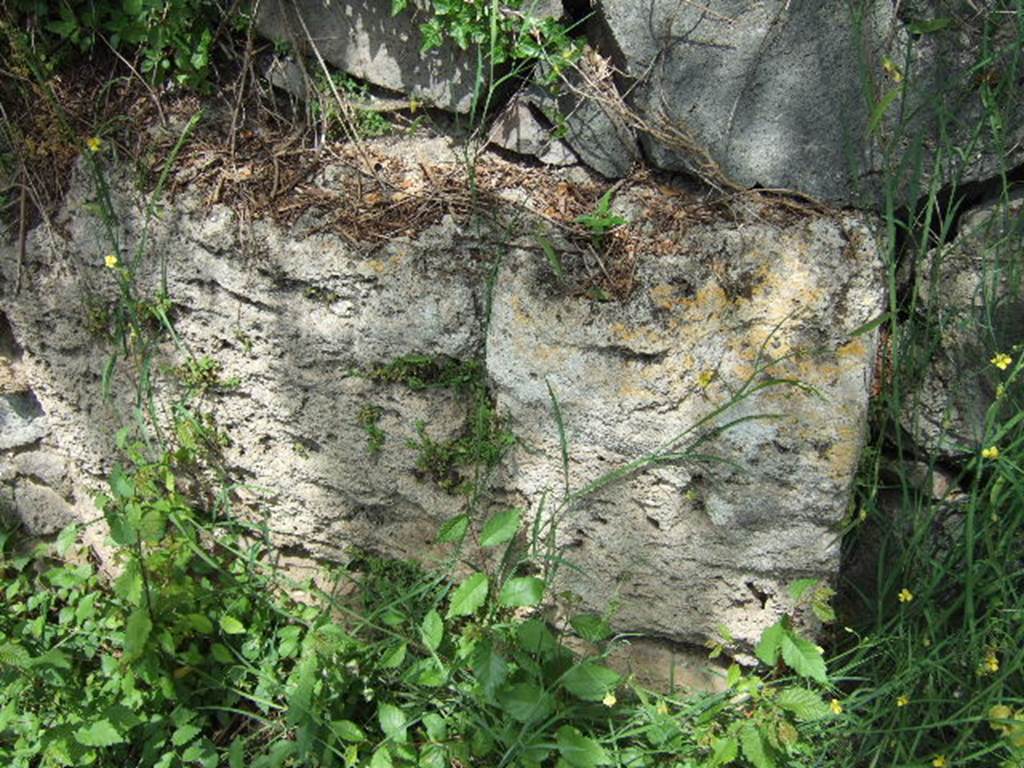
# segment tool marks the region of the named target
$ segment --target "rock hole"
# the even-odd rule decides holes
[[[758,600],[762,609],[765,608],[770,595],[757,587],[755,583],[751,581],[746,582],[746,586],[754,597]]]
[[[563,0],[563,4],[564,17],[569,27],[570,34],[577,37],[585,35],[584,25],[593,12],[592,4],[590,0]]]
[[[5,314],[0,311],[0,357],[5,357],[12,361],[20,359],[22,351],[14,336],[12,328]]]
[[[649,524],[656,529],[661,530],[661,523],[655,518],[650,516],[646,516],[646,519]]]

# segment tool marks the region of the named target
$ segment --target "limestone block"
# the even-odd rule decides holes
[[[36,536],[49,535],[56,533],[66,526],[75,521],[75,516],[71,507],[65,499],[52,489],[27,480],[20,480],[15,487],[14,496],[14,511],[30,535]]]

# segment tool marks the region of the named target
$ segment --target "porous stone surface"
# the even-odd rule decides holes
[[[579,490],[632,461],[660,451],[668,457],[559,511],[559,538],[583,573],[564,573],[567,585],[593,607],[619,603],[618,623],[650,634],[696,643],[714,635],[717,624],[725,624],[740,641],[753,642],[785,603],[785,585],[798,574],[833,573],[839,561],[837,526],[843,516],[864,433],[874,342],[849,333],[879,313],[882,296],[875,235],[860,217],[810,217],[782,223],[765,222],[755,210],[746,223],[710,223],[692,227],[659,258],[640,258],[633,295],[621,304],[567,298],[544,263],[521,253],[499,274],[487,342],[487,362],[500,406],[510,413],[514,430],[525,437],[510,466],[511,484],[531,506],[547,493],[547,509],[556,509],[563,485],[559,435],[550,392],[557,400],[568,444],[570,488]],[[803,383],[764,389],[714,415],[737,393],[769,376]]]
[[[571,487],[575,490],[660,447],[673,453],[561,508],[557,539],[584,574],[563,570],[563,584],[595,609],[618,603],[615,626],[679,644],[702,644],[725,623],[739,642],[748,645],[787,608],[784,586],[798,576],[833,577],[838,565],[838,533],[863,439],[875,340],[871,333],[851,339],[850,332],[880,312],[883,290],[873,224],[866,218],[738,198],[724,211],[640,178],[622,187],[614,209],[631,223],[599,243],[550,229],[551,212],[573,195],[572,174],[534,170],[527,185],[490,200],[483,218],[441,214],[382,240],[360,240],[325,226],[338,209],[310,210],[285,225],[268,218],[243,219],[227,204],[209,204],[200,189],[180,195],[149,223],[147,254],[134,269],[142,294],[155,292],[165,269],[177,332],[192,356],[213,358],[238,386],[208,393],[205,401],[234,441],[225,457],[240,486],[238,507],[265,511],[276,539],[290,555],[345,560],[352,545],[396,556],[430,557],[438,524],[466,507],[467,497],[447,493],[416,470],[418,425],[435,441],[464,431],[469,405],[453,391],[374,381],[365,371],[410,353],[484,359],[496,408],[519,438],[474,514],[517,503],[533,518],[559,509],[562,490],[561,450],[548,385],[558,399],[567,438]],[[21,364],[50,425],[48,452],[55,444],[81,497],[99,489],[113,462],[113,434],[131,412],[135,388],[126,368],[117,366],[108,402],[99,386],[111,347],[84,319],[117,297],[115,274],[103,266],[105,231],[90,211],[91,186],[84,174],[75,179],[53,228],[29,232],[23,260],[13,244],[0,248],[5,285],[1,308],[25,354]],[[327,166],[306,184],[319,199],[391,209],[428,179],[454,172],[445,142],[396,141],[376,165],[398,174],[387,197],[370,184],[360,202],[331,191],[347,170]],[[109,171],[125,253],[132,253],[144,228],[144,197],[113,167]],[[385,441],[379,453],[370,452],[359,415],[366,406],[378,408]],[[618,273],[621,300],[593,289],[592,276],[617,268],[613,260],[634,266]],[[478,183],[524,177],[494,158],[476,170]],[[168,343],[154,364],[165,382],[183,354]],[[802,385],[751,389],[769,377],[798,378]],[[559,255],[559,271],[536,244],[543,232]],[[39,476],[54,474],[43,461],[25,459]],[[715,414],[737,391],[750,396]],[[21,293],[9,277],[22,261]],[[174,394],[166,383],[158,405]]]
[[[535,109],[526,98],[516,98],[499,116],[492,127],[489,138],[492,143],[504,149],[520,154],[532,156],[546,165],[561,166],[570,165],[580,161],[568,144],[553,135],[552,127],[535,114]]]
[[[997,388],[1008,376],[990,362],[997,353],[1008,354],[1016,361],[1021,355],[1021,341],[1024,337],[1024,297],[1020,276],[1021,254],[1024,250],[1024,194],[1017,193],[1005,205],[1000,202],[979,206],[962,216],[959,233],[952,243],[933,249],[915,265],[923,315],[930,319],[936,335],[923,339],[917,353],[922,361],[920,380],[905,402],[902,423],[919,447],[932,457],[955,459],[979,451],[985,438],[986,415],[996,396]]]

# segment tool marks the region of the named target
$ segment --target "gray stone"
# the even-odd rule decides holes
[[[937,169],[932,165],[939,134],[938,109],[947,117],[945,131],[957,147],[972,144],[978,155],[969,159],[961,180],[987,178],[1016,140],[1016,162],[1024,155],[1024,112],[1020,95],[1006,117],[1006,148],[971,142],[971,133],[984,119],[976,79],[976,61],[984,54],[979,35],[991,14],[954,14],[953,30],[925,36],[910,35],[903,21],[947,16],[944,2],[926,2],[916,15],[904,8],[898,19],[889,0],[860,4],[855,20],[846,0],[819,2],[776,0],[756,3],[734,0],[712,4],[666,0],[606,0],[601,3],[590,33],[599,49],[614,53],[630,104],[650,129],[641,135],[648,158],[658,168],[695,173],[710,181],[726,180],[739,186],[793,189],[826,201],[874,206],[881,198],[881,176],[885,161],[884,143],[898,157],[916,141],[923,139],[924,176]],[[896,88],[910,89],[904,110],[891,108],[873,133],[868,130],[875,104]],[[911,61],[906,73],[885,72],[885,58],[902,64],[909,44]],[[955,172],[949,157],[940,172],[949,181]],[[900,114],[913,115],[901,129],[896,123]],[[866,98],[866,82],[876,95]]]
[[[548,165],[561,166],[570,165],[580,161],[565,142],[552,136],[552,128],[549,124],[545,125],[536,115],[528,102],[522,98],[516,98],[499,116],[492,127],[489,138],[492,143],[504,149],[525,155],[536,157],[539,161]]]
[[[72,508],[64,498],[50,488],[36,484],[27,480],[20,480],[15,487],[14,498],[14,512],[29,534],[35,536],[52,535],[76,520]]]
[[[1018,193],[1007,204],[986,205],[963,215],[959,236],[949,245],[931,250],[916,266],[918,288],[922,310],[937,330],[935,338],[922,340],[918,353],[922,358],[920,382],[907,399],[901,421],[917,444],[934,458],[961,458],[980,450],[986,435],[986,414],[996,398],[997,387],[1008,377],[990,362],[997,353],[1009,354],[1016,360],[1021,355],[1020,340],[1024,338],[1024,300],[1020,284],[1020,255],[1024,246],[1024,194]]]
[[[476,58],[472,53],[462,51],[451,42],[422,55],[419,25],[427,20],[422,11],[417,19],[408,11],[391,16],[390,3],[367,0],[269,0],[259,5],[257,27],[262,34],[274,40],[290,42],[296,51],[311,55],[315,50],[329,63],[350,74],[382,87],[402,92],[419,101],[444,109],[465,113],[471,109],[475,85]]]
[[[560,281],[531,238],[546,223],[522,212],[547,209],[550,191],[571,178],[570,172],[540,168],[509,194],[516,206],[491,199],[486,216],[472,223],[440,215],[411,234],[368,244],[324,229],[314,209],[289,228],[261,218],[247,224],[243,249],[236,213],[227,206],[208,207],[202,191],[182,192],[149,227],[149,252],[135,273],[143,293],[160,284],[163,254],[180,337],[197,356],[210,355],[240,388],[208,395],[207,403],[234,441],[225,458],[244,483],[235,506],[268,512],[274,539],[312,557],[345,560],[352,544],[398,556],[432,557],[436,527],[468,504],[417,476],[418,422],[434,441],[456,437],[466,428],[468,404],[452,392],[376,383],[359,372],[409,353],[485,359],[497,404],[522,441],[501,469],[479,515],[499,504],[518,503],[535,516],[546,498],[549,511],[560,493],[559,445],[546,383],[550,380],[565,418],[574,488],[651,451],[710,413],[755,370],[758,351],[776,358],[772,373],[797,377],[820,393],[817,398],[794,388],[764,390],[722,415],[727,419],[777,413],[781,418],[744,420],[701,447],[736,464],[677,459],[625,478],[567,508],[557,538],[586,576],[565,584],[595,608],[622,599],[615,626],[679,643],[700,644],[726,623],[740,642],[749,643],[789,605],[784,586],[795,576],[833,577],[838,563],[837,533],[862,444],[875,339],[869,334],[850,340],[849,332],[880,312],[883,288],[872,225],[858,216],[785,215],[743,199],[718,223],[650,183],[623,187],[615,207],[628,215],[637,263],[631,295],[621,303],[586,299],[589,252],[550,234],[567,274]],[[81,326],[87,301],[115,297],[118,286],[102,263],[104,229],[87,211],[91,190],[84,173],[73,180],[52,234],[38,228],[27,235],[23,291],[2,294],[3,309],[22,342],[31,381],[52,425],[51,442],[73,470],[75,486],[95,491],[113,462],[113,435],[130,417],[134,393],[127,370],[115,370],[110,404],[100,397],[100,379],[108,349]],[[393,190],[431,196],[429,177],[455,179],[464,166],[443,162],[440,143],[403,140],[380,145]],[[142,231],[145,199],[112,167],[109,184],[128,248]],[[372,456],[358,414],[368,405],[378,409],[386,443]],[[344,166],[315,174],[318,199],[343,199]],[[480,179],[516,177],[515,166],[484,155],[476,167]],[[19,259],[16,246],[0,246],[0,269],[8,275]],[[168,343],[152,370],[164,373],[180,359]],[[496,275],[487,258],[503,252]],[[162,393],[174,386],[162,373]]]
[[[47,421],[32,393],[0,395],[0,451],[32,445],[42,439],[48,432]]]
[[[587,48],[575,67],[564,73],[557,92],[549,87],[532,87],[525,94],[525,99],[536,105],[559,130],[565,141],[585,164],[607,178],[613,179],[627,176],[640,159],[640,150],[636,135],[626,118],[628,111],[612,80],[607,64],[593,49]],[[545,69],[541,68],[540,78],[544,76]]]
[[[532,254],[518,254],[499,274],[487,342],[487,362],[499,403],[524,441],[511,460],[509,484],[533,510],[544,496],[548,512],[559,515],[558,538],[582,573],[564,573],[564,584],[594,608],[618,602],[617,625],[679,642],[702,643],[724,623],[739,641],[753,643],[787,606],[786,585],[797,573],[824,577],[838,569],[838,533],[864,436],[875,340],[848,334],[881,311],[884,294],[875,231],[861,219],[811,217],[787,226],[767,224],[756,214],[747,223],[695,225],[658,257],[641,260],[632,297],[624,304],[599,303],[553,290],[550,270]],[[575,491],[644,455],[690,451],[726,461],[703,461],[689,454],[666,460],[558,510],[563,485],[559,441],[548,385],[558,399],[568,443],[570,484]],[[778,361],[766,370],[813,388],[817,396],[798,388],[769,389],[743,400],[694,432],[689,432],[755,375],[759,357]],[[748,418],[700,445],[696,439],[711,426]]]
[[[67,475],[67,468],[62,457],[50,451],[44,450],[34,450],[15,455],[13,462],[19,475],[36,479],[44,485],[56,488],[63,483]]]

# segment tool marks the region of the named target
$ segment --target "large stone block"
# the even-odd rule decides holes
[[[739,421],[699,448],[722,462],[679,456],[625,477],[565,510],[557,541],[585,575],[566,583],[594,608],[619,602],[616,625],[679,643],[702,643],[726,623],[740,641],[750,642],[786,608],[784,585],[795,576],[833,577],[838,563],[837,525],[846,507],[864,431],[875,338],[849,334],[880,311],[883,290],[873,230],[865,218],[784,210],[743,199],[723,218],[648,181],[624,185],[615,206],[632,223],[605,242],[626,238],[637,263],[631,291],[622,301],[599,301],[586,287],[588,258],[612,259],[548,232],[567,274],[560,279],[532,238],[546,222],[525,210],[547,211],[573,197],[573,174],[535,168],[521,187],[495,194],[490,180],[524,178],[495,158],[480,158],[476,179],[488,214],[472,222],[442,214],[374,243],[329,231],[337,205],[359,206],[364,219],[419,194],[418,212],[437,194],[430,179],[458,179],[459,162],[444,163],[444,143],[407,141],[381,142],[380,168],[387,169],[394,195],[344,185],[350,171],[339,165],[310,176],[308,194],[328,209],[308,212],[291,224],[256,218],[240,232],[239,217],[228,205],[208,206],[201,191],[181,193],[149,227],[147,256],[135,271],[143,295],[166,278],[179,336],[196,357],[210,356],[240,387],[206,396],[219,422],[235,439],[225,456],[241,487],[237,507],[266,511],[276,541],[310,557],[345,559],[352,544],[397,556],[429,557],[438,523],[465,508],[468,501],[423,479],[416,467],[420,426],[436,442],[457,436],[466,428],[469,405],[452,391],[373,381],[364,371],[410,353],[486,359],[492,395],[521,440],[486,497],[496,504],[519,503],[533,516],[557,503],[561,487],[560,449],[547,384],[559,397],[569,443],[570,481],[578,487],[663,445],[708,415],[772,357],[763,374],[798,379],[815,393],[793,386],[763,389],[721,415]],[[131,412],[134,393],[127,370],[115,372],[112,403],[102,400],[100,383],[109,348],[82,323],[87,310],[117,297],[115,276],[103,266],[105,230],[89,212],[90,184],[78,177],[49,234],[37,229],[26,240],[23,291],[3,293],[3,308],[24,350],[24,364],[52,427],[47,449],[58,446],[80,485],[95,491],[113,462],[113,434]],[[145,222],[143,200],[115,170],[110,182],[126,248],[136,245]],[[379,454],[370,452],[360,414],[367,405],[377,408],[386,438]],[[9,275],[19,261],[16,247],[0,247],[0,267]],[[169,343],[153,366],[164,373],[180,362]],[[601,189],[590,185],[577,194],[598,197]]]

